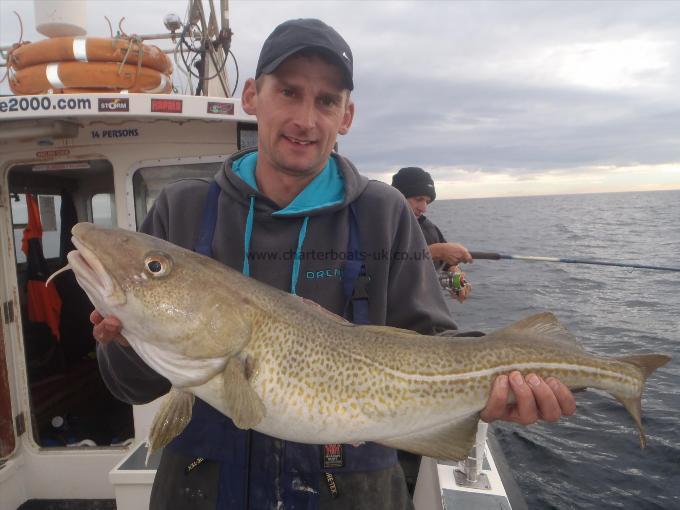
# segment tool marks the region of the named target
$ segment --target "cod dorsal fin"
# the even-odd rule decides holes
[[[299,296],[292,296],[297,300],[305,306],[315,311],[319,314],[342,325],[352,325],[352,323],[348,321],[344,318],[328,310],[320,305],[316,302],[310,299]]]
[[[575,336],[563,325],[558,320],[552,312],[542,312],[517,321],[499,330],[487,335],[487,338],[498,336],[520,335],[536,337],[540,338],[542,342],[551,342],[559,344],[563,344],[582,349],[581,345]]]
[[[475,441],[480,414],[476,413],[454,421],[448,422],[444,425],[420,433],[380,440],[379,444],[442,460],[462,460],[467,457]]]
[[[385,334],[390,336],[403,337],[407,337],[411,339],[423,336],[419,333],[414,331],[390,326],[370,325],[361,325],[360,327],[362,331],[373,332],[379,334]]]

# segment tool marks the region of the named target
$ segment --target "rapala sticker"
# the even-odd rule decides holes
[[[234,103],[212,102],[208,102],[207,107],[207,113],[212,114],[234,115]]]
[[[57,157],[69,155],[70,153],[70,149],[56,149],[54,150],[50,150],[40,151],[36,152],[36,157],[40,159],[53,159]]]
[[[183,100],[171,99],[151,99],[151,112],[156,113],[182,113],[183,104]]]
[[[98,98],[98,112],[129,112],[129,98]]]

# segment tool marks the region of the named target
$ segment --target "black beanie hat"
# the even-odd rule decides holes
[[[406,167],[400,169],[397,173],[393,175],[392,182],[392,186],[399,190],[407,198],[415,196],[429,196],[434,202],[436,195],[433,179],[429,173],[418,167]]]

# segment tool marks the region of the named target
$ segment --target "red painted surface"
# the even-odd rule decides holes
[[[0,328],[0,459],[8,456],[15,450],[15,440],[11,405],[9,384],[3,333]]]

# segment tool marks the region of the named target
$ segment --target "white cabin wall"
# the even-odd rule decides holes
[[[114,499],[114,490],[109,481],[107,474],[123,457],[129,449],[119,448],[104,450],[97,448],[90,451],[84,448],[75,449],[67,448],[58,450],[52,449],[48,451],[28,448],[23,451],[24,472],[23,476],[27,491],[31,499]],[[93,477],[91,473],[101,473],[101,476]]]
[[[12,510],[28,499],[114,498],[114,489],[106,475],[132,449],[118,448],[40,449],[31,436],[31,430],[26,373],[18,295],[7,183],[8,170],[16,164],[45,164],[106,159],[112,164],[118,226],[136,229],[131,181],[134,170],[147,163],[177,159],[225,156],[237,150],[237,118],[228,122],[198,119],[142,119],[129,116],[124,118],[105,115],[101,117],[78,117],[79,133],[75,139],[55,139],[47,143],[12,141],[0,142],[0,288],[0,301],[15,300],[15,323],[2,324],[7,357],[13,415],[23,410],[26,417],[26,432],[17,439],[17,449],[0,471],[0,510]],[[155,401],[144,406],[133,406],[136,442],[146,439],[149,427],[159,403]],[[93,191],[101,192],[96,183],[89,183],[79,192],[82,197]],[[134,136],[108,136],[126,130],[137,130]],[[238,120],[244,115],[237,105]],[[85,217],[76,203],[80,219]],[[190,97],[186,102],[200,101]],[[102,185],[110,188],[110,182]]]
[[[0,471],[0,510],[13,510],[28,499],[28,493],[25,484],[24,466],[23,457],[19,456],[15,456],[9,460]]]

